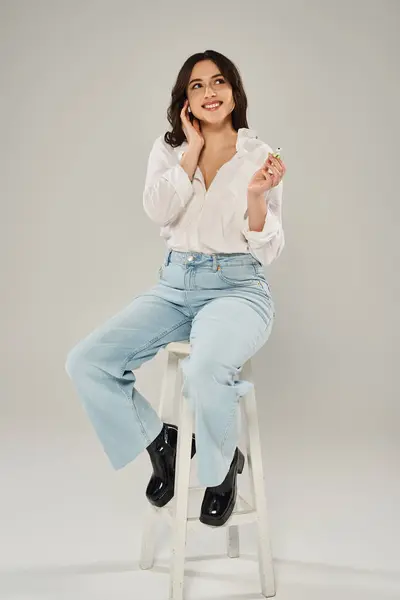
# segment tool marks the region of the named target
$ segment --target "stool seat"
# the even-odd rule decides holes
[[[188,341],[183,341],[171,342],[164,347],[164,351],[174,353],[178,355],[189,355],[191,350],[190,343],[189,339]]]
[[[221,529],[225,527],[227,534],[227,555],[231,558],[239,558],[239,525],[256,522],[259,572],[262,595],[267,598],[275,596],[275,581],[270,541],[260,438],[251,360],[246,361],[239,375],[253,384],[249,392],[241,398],[240,407],[246,442],[247,465],[251,487],[251,499],[245,498],[238,484],[236,505],[228,521],[220,527],[211,527],[202,523],[199,519],[201,502],[206,488],[202,486],[190,486],[191,450],[191,443],[193,431],[193,417],[187,401],[182,394],[182,374],[178,362],[191,352],[190,340],[167,343],[164,349],[167,356],[165,372],[163,377],[158,415],[164,422],[169,402],[179,410],[174,497],[168,504],[161,508],[149,505],[142,538],[141,556],[139,564],[142,569],[150,569],[154,566],[156,536],[155,531],[156,519],[163,518],[171,526],[172,540],[171,570],[169,600],[183,600],[185,553],[187,531],[201,526],[206,534],[207,529]]]

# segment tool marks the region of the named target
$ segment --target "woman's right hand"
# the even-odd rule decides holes
[[[199,120],[195,118],[193,120],[193,125],[191,122],[189,116],[188,109],[189,103],[188,99],[186,99],[180,114],[182,124],[182,128],[188,142],[189,146],[194,146],[201,149],[204,145],[205,141],[201,133],[200,124]]]

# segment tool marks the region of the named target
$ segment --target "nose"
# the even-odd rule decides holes
[[[206,100],[211,97],[215,97],[216,93],[213,91],[211,87],[207,86],[206,87],[205,98]]]

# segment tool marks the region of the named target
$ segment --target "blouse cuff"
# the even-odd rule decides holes
[[[257,231],[249,230],[248,221],[246,227],[242,229],[242,233],[248,242],[255,248],[260,248],[269,242],[279,233],[281,226],[280,219],[276,215],[272,213],[267,211],[267,213],[263,229],[261,231]]]

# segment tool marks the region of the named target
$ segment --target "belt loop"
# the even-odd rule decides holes
[[[213,261],[213,271],[215,272],[217,269],[217,262],[216,255],[214,254],[212,255]]]

